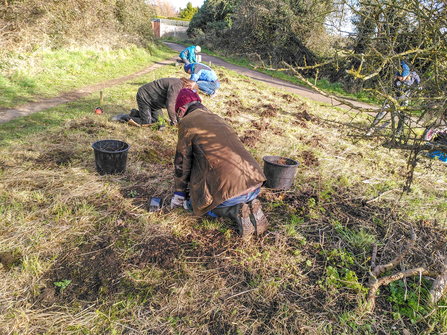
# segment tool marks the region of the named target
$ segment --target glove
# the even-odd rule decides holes
[[[178,207],[182,207],[184,206],[185,196],[183,192],[177,192],[178,191],[174,192],[174,195],[171,201],[171,210]]]
[[[192,207],[190,207],[189,202],[188,198],[187,200],[186,198],[183,202],[183,208],[188,211],[191,212],[193,212]]]

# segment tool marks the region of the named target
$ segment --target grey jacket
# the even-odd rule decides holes
[[[172,123],[177,123],[177,118],[175,112],[175,105],[177,96],[182,86],[181,80],[178,78],[162,78],[141,86],[138,91],[137,96],[139,98],[151,108],[151,110],[158,110],[163,108],[167,109],[171,122]]]

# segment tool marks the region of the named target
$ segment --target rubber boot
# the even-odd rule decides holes
[[[139,117],[140,115],[139,110],[135,109],[132,109],[129,115],[131,117]]]
[[[216,216],[221,217],[226,217],[234,220],[237,224],[238,229],[241,236],[243,238],[255,232],[255,228],[252,223],[250,219],[250,208],[248,204],[239,204],[227,207],[215,208],[212,211]]]
[[[258,199],[254,199],[251,203],[251,209],[253,217],[253,218],[252,222],[255,227],[257,237],[266,231],[268,227],[268,223],[267,219],[262,211],[262,207],[260,202]]]

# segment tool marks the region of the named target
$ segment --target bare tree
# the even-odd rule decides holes
[[[332,57],[311,66],[301,66],[283,62],[279,71],[288,70],[317,91],[358,111],[359,116],[365,112],[372,116],[368,122],[360,121],[360,117],[355,118],[347,125],[353,130],[352,137],[365,138],[377,111],[363,109],[341,98],[321,92],[314,84],[319,75],[333,76],[339,81],[343,81],[347,90],[362,90],[367,92],[378,101],[383,102],[381,110],[383,118],[377,120],[374,130],[369,132],[374,141],[380,141],[389,148],[407,150],[411,152],[408,164],[410,171],[405,189],[409,190],[414,169],[418,160],[418,155],[425,150],[442,150],[447,152],[447,145],[443,143],[435,143],[427,136],[427,130],[446,126],[445,119],[447,104],[446,92],[447,84],[446,62],[447,57],[446,25],[447,21],[445,7],[442,2],[417,0],[409,2],[399,0],[361,1],[354,3],[343,0],[334,8],[350,8],[354,29],[349,38],[350,43],[336,46]],[[421,78],[419,85],[397,87],[395,83],[396,74],[400,70],[402,60]],[[305,77],[313,69],[313,78]]]
[[[152,0],[154,1],[151,1],[157,16],[171,17],[178,17],[179,13],[174,5],[171,0]]]

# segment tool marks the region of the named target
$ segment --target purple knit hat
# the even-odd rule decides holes
[[[195,92],[188,88],[184,88],[180,90],[176,100],[175,109],[176,114],[180,114],[179,112],[179,108],[191,102],[196,101],[197,101],[201,102],[199,95]],[[178,115],[182,118],[183,115]],[[185,110],[183,113],[184,114]]]

